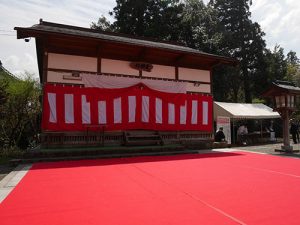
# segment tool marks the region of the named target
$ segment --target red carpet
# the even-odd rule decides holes
[[[195,155],[186,155],[155,157],[144,157],[121,159],[76,161],[71,162],[41,163],[35,164],[15,189],[0,205],[0,225],[24,224],[33,225],[65,225],[154,225],[194,225],[205,224],[220,225],[225,224],[300,225],[299,205],[300,201],[300,160],[273,156],[239,152],[233,153],[218,153]]]

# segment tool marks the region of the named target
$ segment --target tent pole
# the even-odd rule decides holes
[[[261,133],[260,131],[261,135],[261,139],[263,137],[262,132],[262,120],[260,120],[260,126],[261,124],[260,128],[261,126]]]
[[[235,122],[234,118],[232,119],[233,125],[233,129],[232,127],[233,133],[232,131],[233,135],[232,134],[233,138],[232,143],[235,144],[236,143],[235,136],[235,130],[234,129],[235,125],[234,121]]]

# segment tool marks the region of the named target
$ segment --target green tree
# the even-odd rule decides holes
[[[98,20],[97,22],[92,22],[91,26],[90,24],[91,29],[94,29],[102,31],[112,31],[110,32],[114,31],[114,30],[111,23],[110,22],[103,14]]]
[[[269,85],[276,80],[284,80],[286,79],[287,69],[287,63],[285,57],[283,48],[282,48],[278,45],[276,45],[273,50],[265,49],[263,59],[260,60],[260,64],[257,71],[254,75],[253,89],[255,90],[256,94],[254,97],[259,98],[257,99],[261,98],[261,93],[264,92]]]
[[[180,29],[182,13],[184,4],[177,0],[166,0],[162,1],[158,0],[117,0],[116,5],[110,13],[110,15],[114,17],[115,21],[111,24],[104,16],[100,17],[97,23],[93,22],[90,28],[107,31],[111,31],[143,37],[155,38],[161,40],[176,41],[180,41]]]
[[[97,23],[92,23],[92,28],[117,32],[134,35],[155,38],[161,40],[181,42],[190,47],[203,51],[236,58],[240,61],[240,66],[236,68],[222,67],[224,66],[214,68],[213,85],[214,89],[213,92],[216,99],[220,101],[232,101],[236,102],[241,101],[251,102],[252,98],[259,98],[262,91],[262,83],[267,85],[276,76],[271,70],[277,70],[268,64],[273,60],[273,53],[265,48],[264,33],[261,29],[258,23],[252,22],[250,18],[251,14],[249,10],[251,4],[250,0],[241,1],[239,0],[211,0],[209,4],[205,5],[202,0],[166,0],[162,1],[156,0],[116,0],[116,7],[109,13],[116,20],[111,24],[103,15]]]
[[[237,67],[217,66],[219,67],[214,68],[213,73],[214,74],[213,79],[213,89],[214,99],[217,101],[240,102],[239,101],[244,98],[244,94],[241,83],[242,83],[241,76],[239,76],[239,68]]]
[[[5,81],[4,79],[0,79],[0,118],[2,117],[3,109],[4,105],[7,100],[7,94],[6,90],[8,83],[5,78]]]
[[[300,86],[300,61],[297,56],[296,53],[297,52],[291,51],[287,54],[286,60],[287,66],[286,79],[293,82],[298,86]]]
[[[175,0],[166,0],[162,1],[158,0],[117,0],[117,6],[109,13],[116,20],[112,24],[103,16],[100,17],[97,23],[93,22],[91,28],[95,29],[113,31],[128,34],[153,38],[161,40],[174,41],[181,42],[190,47],[206,51],[213,49],[214,43],[220,39],[220,34],[216,31],[217,17],[212,8],[205,5],[202,0],[187,0],[183,1]]]
[[[274,51],[267,50],[266,56],[267,66],[267,71],[268,77],[271,81],[278,80],[284,80],[285,77],[287,73],[287,62],[285,58],[284,51],[284,49],[278,45],[276,45],[273,50]]]
[[[264,34],[261,29],[258,23],[253,23],[250,18],[251,15],[250,10],[251,0],[246,0],[242,1],[238,0],[211,0],[210,5],[217,11],[217,15],[219,22],[219,28],[223,35],[220,46],[220,52],[224,55],[230,56],[239,60],[240,62],[240,67],[235,76],[240,76],[242,84],[243,84],[244,98],[246,102],[251,102],[253,93],[254,91],[252,85],[255,80],[253,79],[260,68],[259,69],[260,62],[263,58],[263,54],[265,47],[265,42],[263,39]],[[238,89],[233,91],[237,93]]]
[[[26,148],[30,140],[35,135],[39,132],[40,128],[40,122],[39,120],[41,111],[41,107],[39,99],[40,97],[40,89],[37,82],[28,75],[25,80],[20,80],[12,79],[8,81],[5,87],[5,92],[6,98],[4,103],[1,108],[0,129],[0,146],[8,145],[9,146],[14,146],[16,145],[21,148]],[[3,79],[0,83],[4,83]]]
[[[210,6],[205,5],[202,0],[186,0],[184,6],[182,16],[180,32],[180,40],[190,47],[207,52],[214,53],[218,53],[218,47],[220,43],[222,36],[218,29],[218,24],[216,11]]]

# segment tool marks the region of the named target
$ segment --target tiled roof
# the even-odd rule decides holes
[[[290,82],[280,81],[275,81],[273,84],[278,87],[284,89],[294,91],[300,91],[300,87],[295,86],[294,84]]]
[[[235,60],[230,58],[224,57],[217,55],[207,53],[181,45],[163,42],[154,41],[120,34],[109,32],[104,32],[92,29],[72,26],[61,24],[47,22],[41,20],[40,23],[27,28],[18,27],[14,28],[17,30],[21,29],[25,29],[28,31],[32,31],[52,33],[63,34],[81,37],[93,38],[106,41],[121,43],[133,45],[138,46],[162,49],[174,51],[199,55],[218,58],[235,62]]]

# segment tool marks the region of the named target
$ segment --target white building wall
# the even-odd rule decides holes
[[[102,58],[101,61],[101,72],[104,73],[120,74],[129,75],[139,76],[139,71],[134,69],[130,67],[130,63],[132,62],[127,61],[115,60]]]
[[[190,92],[194,92],[207,93],[211,93],[211,85],[209,84],[199,84],[199,86],[195,86],[193,83],[188,83],[187,87],[187,91]]]
[[[59,54],[52,53],[48,53],[48,68],[55,69],[63,69],[68,70],[97,72],[97,58]],[[101,73],[119,74],[128,75],[139,76],[139,71],[130,67],[130,62],[128,61],[115,60],[102,58],[101,61]],[[179,79],[189,81],[205,82],[210,83],[210,71],[178,67],[178,71]],[[160,78],[175,79],[175,67],[153,64],[153,68],[151,72],[142,71],[143,77],[149,77]],[[60,72],[48,71],[47,76],[47,82],[59,83],[80,84],[84,84],[79,78],[72,78],[71,73],[64,72]],[[192,92],[211,93],[211,85],[199,83],[198,85],[194,85],[194,83],[188,83],[187,87],[187,91]]]
[[[160,78],[175,79],[175,67],[159,65],[153,64],[153,68],[151,72],[143,71],[142,73],[143,77],[151,77]]]
[[[178,69],[179,77],[180,80],[199,81],[202,82],[210,82],[210,71],[208,70],[202,70],[186,68],[179,67]]]
[[[97,58],[93,57],[76,56],[72,55],[68,55],[52,53],[48,53],[48,68],[58,69],[75,70],[82,71],[97,72]]]
[[[83,84],[83,83],[80,78],[73,78],[71,73],[67,73],[63,72],[63,73],[60,72],[48,71],[47,80],[47,82],[56,83],[76,84]]]

